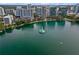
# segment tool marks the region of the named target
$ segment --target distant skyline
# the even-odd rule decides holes
[[[0,0],[0,3],[79,3],[79,1],[77,0]]]
[[[29,4],[36,5],[75,5],[79,3],[0,3],[0,5],[25,5]]]

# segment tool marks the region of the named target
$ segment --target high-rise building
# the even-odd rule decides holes
[[[58,15],[64,16],[67,15],[67,7],[65,6],[60,6],[58,11]]]
[[[32,17],[32,10],[22,9],[22,15],[19,17],[23,18],[27,18],[31,19]]]
[[[75,9],[76,17],[79,17],[79,5],[74,6],[77,7]]]
[[[18,17],[22,16],[22,6],[17,6],[16,9],[16,17]]]
[[[20,7],[22,6],[17,6],[16,11],[16,17],[25,18],[31,18],[29,19],[33,18],[32,15],[32,10],[28,8],[29,9],[25,8]]]
[[[75,14],[75,10],[74,6],[68,6],[67,14]]]
[[[49,9],[46,5],[45,7],[42,7],[42,13],[44,18],[48,16],[49,16]]]
[[[35,13],[39,16],[42,17],[46,17],[46,7],[41,6],[37,6],[35,9]]]
[[[36,7],[35,12],[37,15],[42,16],[42,7]]]
[[[0,16],[4,16],[5,15],[4,8],[0,7]]]
[[[67,8],[64,6],[53,6],[51,7],[50,8],[50,16],[55,16],[62,15],[66,15],[67,13]]]
[[[76,7],[75,10],[76,15],[78,12],[79,14],[79,5],[74,6]]]
[[[57,12],[56,7],[50,7],[50,16],[52,16],[56,15]]]
[[[48,6],[46,6],[46,17],[50,16],[50,7]]]
[[[28,4],[27,6],[27,10],[31,9],[31,4]]]

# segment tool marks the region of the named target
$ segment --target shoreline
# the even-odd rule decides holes
[[[33,21],[29,23],[24,23],[19,25],[15,25],[13,24],[12,26],[4,28],[7,29],[13,29],[24,26],[25,25],[33,24],[34,23],[42,22],[55,21],[59,21],[55,19],[53,20],[45,20],[37,21]],[[77,22],[77,21],[66,18],[63,19],[65,20],[58,20],[61,21],[66,21],[73,22]],[[0,30],[0,33],[4,31],[2,30]]]
[[[0,33],[4,31],[0,30]]]

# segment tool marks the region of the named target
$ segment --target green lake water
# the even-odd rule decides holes
[[[28,25],[23,26],[23,27],[11,30],[6,30],[5,33],[1,34],[0,35],[0,54],[3,55],[66,55],[79,54],[79,25],[78,23],[74,23],[65,21],[56,22],[58,21],[50,21],[46,22],[41,22]],[[44,32],[42,32],[43,29]],[[41,33],[40,31],[41,30]]]

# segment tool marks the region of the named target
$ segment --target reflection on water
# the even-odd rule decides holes
[[[39,23],[25,25],[21,27],[17,27],[16,29],[18,30],[22,30],[22,31],[27,29],[32,30],[36,28],[36,30],[40,33],[46,33],[48,28],[49,30],[50,28],[53,29],[57,28],[58,29],[63,29],[64,28],[66,24],[65,23],[67,22],[63,21],[49,21],[47,22],[37,22]],[[5,34],[6,33],[12,33],[14,29],[7,29],[1,33],[0,34],[1,35]],[[71,25],[70,26],[76,25],[77,24],[78,26],[79,22],[71,22]]]
[[[29,25],[25,25],[20,28],[23,30],[30,29],[28,30],[33,29],[34,25],[35,24],[27,24]]]
[[[5,32],[8,33],[12,33],[13,29],[9,28],[11,29],[6,29]]]
[[[48,28],[53,28],[54,30],[56,23],[55,21],[48,21],[47,24]]]
[[[79,25],[79,21],[75,22],[71,22],[72,27],[74,25]]]
[[[1,32],[0,31],[0,36],[4,35],[5,33],[5,31]]]
[[[57,22],[57,25],[63,27],[65,25],[65,21],[61,21]]]
[[[57,28],[59,29],[63,29],[65,26],[65,21],[60,21],[58,22],[57,23]]]
[[[23,27],[16,27],[17,30],[19,30]]]

